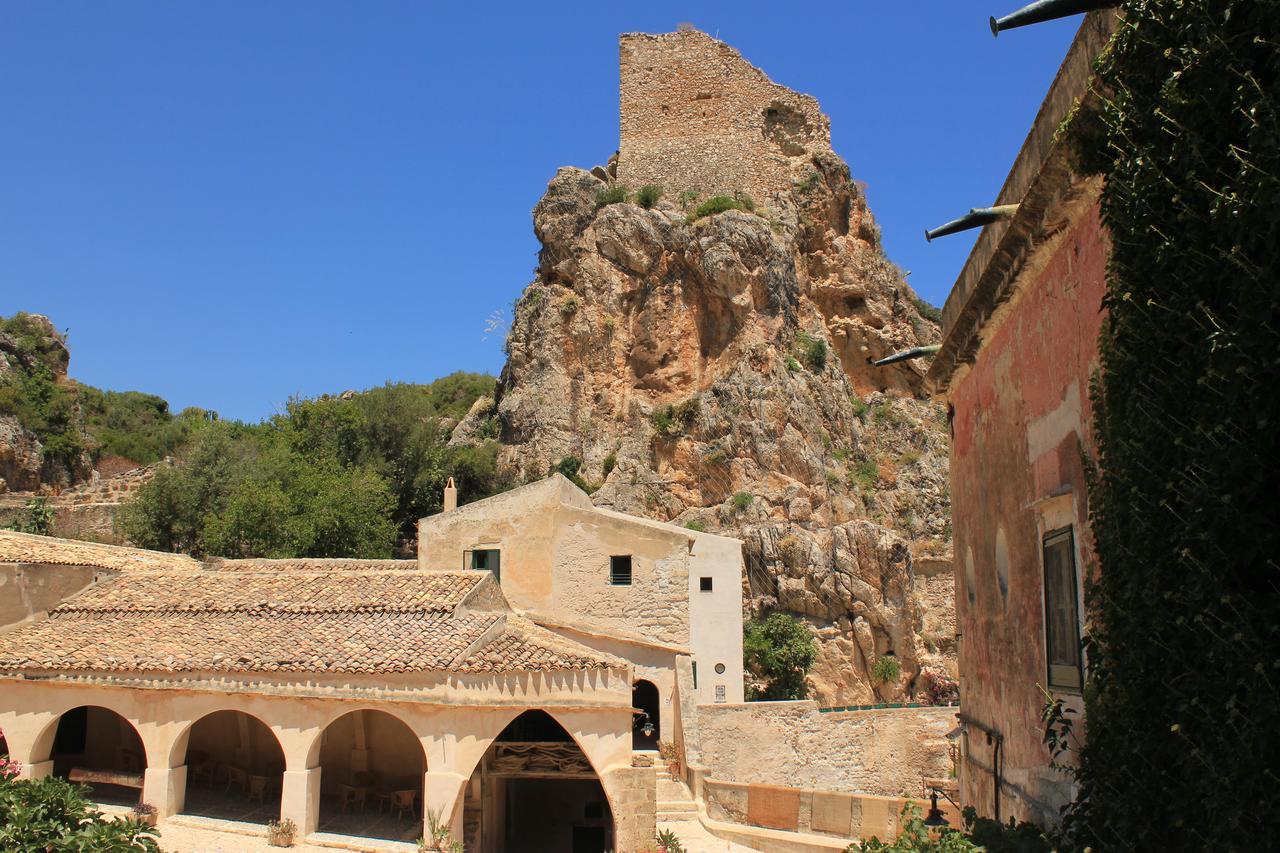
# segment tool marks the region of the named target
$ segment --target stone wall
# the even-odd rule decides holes
[[[900,828],[901,810],[912,801],[923,811],[929,807],[919,794],[909,798],[893,797],[786,787],[725,782],[707,778],[702,785],[708,814],[713,820],[787,832],[827,835],[844,840],[854,838],[889,840],[896,837]],[[939,805],[951,826],[962,826],[962,815],[954,806],[940,798]],[[778,849],[782,846],[776,841],[765,849]]]
[[[815,99],[775,84],[730,46],[698,31],[654,35],[634,33],[621,36],[621,136],[617,175],[619,182],[634,188],[646,184],[660,185],[669,197],[697,188],[703,198],[718,194],[748,193],[758,202],[767,202],[770,194],[787,191],[803,174],[797,172],[816,151],[830,151],[829,124]]]
[[[81,591],[94,582],[102,571],[92,566],[15,563],[0,563],[0,630],[26,620],[36,614],[48,611],[70,596]]]
[[[850,791],[886,796],[919,795],[922,777],[946,779],[952,770],[946,734],[955,726],[955,707],[896,708],[822,714],[813,701],[763,702],[698,707],[699,758],[707,778],[723,782],[749,783],[815,789],[821,791]]]

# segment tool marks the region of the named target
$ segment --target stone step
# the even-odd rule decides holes
[[[659,816],[674,814],[697,814],[697,805],[691,801],[683,800],[681,801],[659,801],[657,804],[657,812]]]
[[[660,780],[657,785],[657,799],[660,801],[678,801],[691,799],[690,795],[685,786],[677,782],[666,780]]]

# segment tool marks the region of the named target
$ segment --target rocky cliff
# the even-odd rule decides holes
[[[37,490],[43,486],[58,489],[84,481],[92,465],[83,444],[84,424],[73,381],[67,377],[70,354],[65,341],[48,318],[41,315],[20,313],[11,318],[0,318],[0,492]]]
[[[508,342],[508,359],[494,399],[479,401],[455,433],[455,442],[499,432],[506,464],[532,479],[565,460],[590,487],[596,504],[737,536],[746,542],[749,612],[782,609],[802,616],[822,642],[810,683],[818,699],[829,705],[900,699],[924,690],[923,668],[947,668],[954,656],[954,623],[939,572],[916,576],[915,561],[948,559],[947,430],[944,409],[923,399],[923,368],[911,362],[875,369],[868,361],[904,348],[938,340],[938,327],[919,313],[916,297],[884,253],[866,199],[844,163],[823,144],[787,152],[790,186],[720,213],[707,213],[695,188],[663,186],[661,199],[611,203],[625,193],[612,179],[619,170],[561,168],[534,210],[534,228],[542,244],[536,276],[516,305]],[[897,683],[876,683],[870,669],[883,656],[897,657],[902,675]]]

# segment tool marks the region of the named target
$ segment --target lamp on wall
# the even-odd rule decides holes
[[[938,798],[940,794],[949,802],[958,808],[958,804],[953,800],[944,792],[935,787],[930,787],[931,806],[926,815],[923,821],[923,825],[933,828],[949,826],[949,823],[938,806]]]
[[[637,720],[637,725],[642,733],[646,737],[652,737],[655,731],[654,725],[648,713],[644,711],[637,711],[635,715],[643,721]]]

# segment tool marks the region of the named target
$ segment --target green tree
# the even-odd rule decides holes
[[[753,674],[765,682],[765,687],[750,698],[768,700],[802,699],[808,695],[805,677],[817,656],[817,649],[813,637],[805,626],[789,614],[775,611],[762,620],[751,620],[744,625],[744,666]]]

